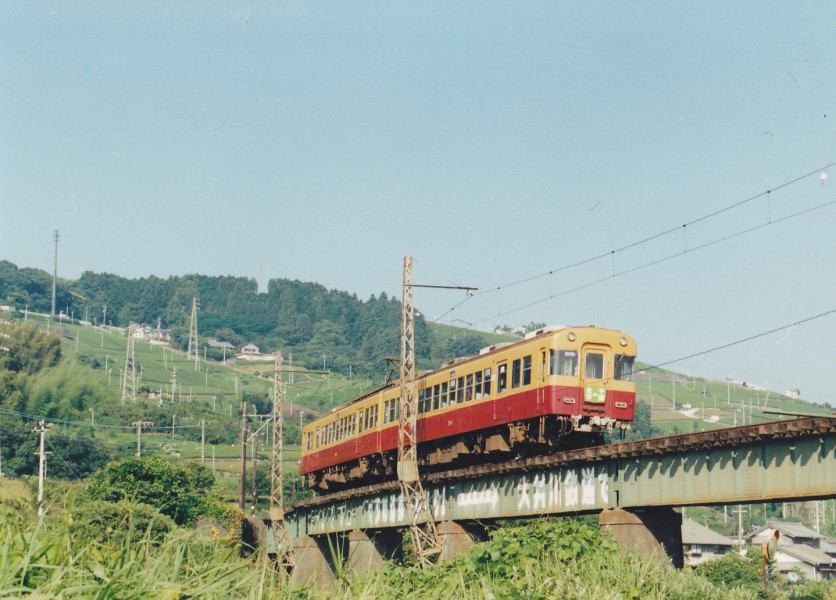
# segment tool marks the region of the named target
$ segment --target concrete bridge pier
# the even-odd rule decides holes
[[[438,531],[443,543],[442,551],[437,562],[446,562],[452,560],[458,553],[467,551],[474,547],[477,543],[486,539],[485,528],[454,521],[444,521],[438,524]]]
[[[293,546],[295,565],[291,574],[291,580],[294,584],[307,586],[322,590],[331,590],[336,583],[333,565],[334,558],[332,554],[339,549],[339,545],[332,542],[330,545],[326,536],[302,536],[294,539]]]
[[[357,575],[379,570],[385,562],[401,556],[402,537],[401,532],[393,528],[376,530],[354,530],[349,533],[348,540],[348,550],[347,567],[350,573]]]
[[[681,534],[682,516],[671,508],[665,507],[648,508],[627,510],[621,509],[604,510],[599,517],[599,524],[602,529],[609,530],[623,550],[629,549],[648,554],[657,553],[668,557],[676,568],[683,568],[682,538]]]

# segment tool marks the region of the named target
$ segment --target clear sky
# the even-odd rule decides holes
[[[36,2],[0,2],[0,259],[52,271],[52,229],[60,229],[59,275],[74,279],[86,270],[132,277],[194,273],[258,277],[262,259],[264,279],[279,277],[313,281],[366,298],[383,291],[400,297],[402,256],[414,255],[416,283],[471,285],[481,290],[469,299],[460,292],[416,289],[416,304],[427,317],[485,328],[534,322],[612,326],[635,336],[644,362],[663,363],[832,310],[836,301],[836,166],[822,184],[821,173],[836,157],[836,2],[818,2]],[[749,381],[778,390],[799,387],[807,399],[833,402],[836,314],[670,366],[681,371]],[[612,254],[616,250],[673,228],[678,231]],[[697,219],[768,191],[776,190],[710,218]],[[551,271],[555,273],[513,287],[505,284]],[[562,267],[604,254],[605,258],[559,272]]]

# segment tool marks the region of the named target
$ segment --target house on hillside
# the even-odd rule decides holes
[[[170,345],[171,339],[171,329],[154,328],[148,325],[136,325],[133,330],[133,337],[136,339],[144,339],[147,343],[155,345]]]
[[[267,354],[266,355],[261,353],[259,347],[252,343],[248,343],[240,347],[240,352],[235,355],[235,360],[260,361],[269,360],[273,360],[273,355]]]
[[[773,536],[776,530],[780,535],[775,561],[777,570],[793,581],[800,573],[805,579],[815,581],[834,579],[836,568],[833,557],[825,551],[829,546],[824,537],[800,523],[794,522],[769,521],[768,524],[753,531],[746,536],[747,541],[754,545],[759,546],[766,540]]]
[[[712,559],[718,558],[732,551],[734,546],[732,540],[688,518],[684,518],[682,524],[682,537],[684,564],[688,566],[693,567]]]
[[[226,362],[227,350],[232,355],[235,349],[234,345],[230,343],[225,341],[221,341],[213,337],[209,337],[206,344],[208,348],[218,350],[222,350],[223,354],[223,361]]]

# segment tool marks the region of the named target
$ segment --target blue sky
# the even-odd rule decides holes
[[[466,299],[458,292],[416,290],[416,304],[429,317],[490,327],[528,322],[593,323],[625,330],[637,339],[642,360],[662,363],[836,309],[835,173],[822,185],[820,174],[836,157],[835,3],[300,2],[4,2],[0,13],[0,257],[20,265],[52,270],[52,229],[61,229],[59,274],[73,279],[87,269],[133,277],[192,273],[258,276],[295,278],[367,296],[383,291],[399,296],[403,255],[416,257],[416,282],[503,289]],[[834,315],[673,366],[679,370],[755,382],[779,390],[798,386],[809,399],[832,402]],[[505,284],[604,254],[774,189],[773,193],[610,257],[509,288]],[[699,246],[760,225],[756,231],[696,251]],[[660,264],[625,272],[676,254]]]

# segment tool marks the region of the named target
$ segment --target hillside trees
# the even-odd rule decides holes
[[[364,371],[379,377],[385,370],[384,356],[398,356],[401,312],[400,300],[382,293],[363,302],[356,295],[326,288],[322,285],[295,280],[275,279],[270,281],[267,293],[258,293],[255,280],[241,277],[192,275],[127,279],[111,274],[86,272],[76,281],[60,281],[59,302],[67,305],[78,316],[87,314],[90,320],[101,320],[105,314],[108,322],[122,327],[135,322],[172,329],[173,346],[184,349],[188,343],[192,298],[197,296],[200,304],[198,328],[201,339],[210,336],[238,345],[252,341],[268,354],[278,349],[294,355],[294,361],[316,369],[325,354],[329,370],[347,373],[351,366],[356,374]],[[43,271],[19,269],[9,262],[0,262],[0,273],[8,273],[10,284],[0,277],[0,293],[21,300],[28,299],[47,309],[51,300],[51,278]],[[432,350],[432,336],[423,318],[416,315],[416,352],[419,362],[451,357],[445,349]],[[68,294],[70,287],[82,297],[73,297]]]

